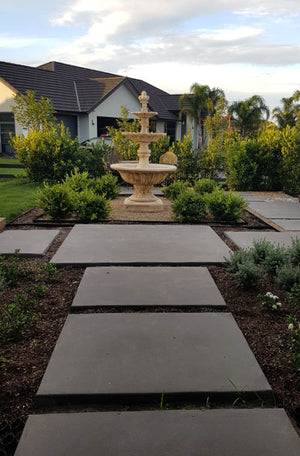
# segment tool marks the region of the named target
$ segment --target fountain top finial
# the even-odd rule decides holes
[[[141,95],[138,98],[142,106],[142,112],[148,112],[148,106],[147,108],[148,102],[150,97],[147,95],[146,91],[142,91]]]

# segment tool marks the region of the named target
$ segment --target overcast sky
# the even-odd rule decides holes
[[[152,0],[148,1],[134,0],[21,0],[0,0],[0,60],[35,66],[53,60],[139,78],[155,85],[171,93],[186,93],[194,82],[222,88],[230,101],[244,99],[256,94],[263,96],[271,109],[280,104],[280,98],[292,95],[300,86],[300,0]]]

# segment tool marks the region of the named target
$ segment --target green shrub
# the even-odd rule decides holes
[[[41,266],[42,270],[46,273],[47,279],[48,280],[51,282],[57,282],[59,281],[61,277],[61,273],[60,273],[55,265],[51,263],[47,263]]]
[[[44,184],[43,188],[39,189],[37,193],[38,202],[39,206],[43,209],[45,213],[49,215],[55,219],[63,219],[71,216],[74,210],[74,203],[75,195],[66,184],[56,184],[52,186]]]
[[[236,273],[239,269],[240,265],[243,264],[250,262],[248,261],[253,261],[253,258],[250,250],[246,250],[242,249],[230,253],[230,255],[229,259],[226,259],[226,263],[230,273]]]
[[[289,293],[285,294],[287,295],[287,303],[290,309],[293,313],[295,313],[300,310],[300,283],[296,283],[291,289]]]
[[[162,187],[162,191],[165,197],[173,201],[182,193],[186,191],[188,189],[189,183],[185,181],[175,181],[170,184],[170,185]]]
[[[89,187],[91,180],[88,172],[79,172],[79,169],[76,167],[71,173],[65,176],[65,178],[63,182],[69,189],[76,192],[80,192],[84,190]]]
[[[244,199],[237,195],[232,192],[225,193],[223,190],[214,190],[213,192],[207,195],[207,201],[208,209],[211,214],[215,220],[229,221],[236,222],[240,221],[242,217],[244,211],[248,204]]]
[[[35,304],[35,301],[33,301],[23,295],[17,295],[15,302],[8,304],[4,304],[0,316],[0,342],[5,343],[12,341],[14,342],[24,340],[30,333],[35,326],[38,320],[38,318],[32,308]]]
[[[2,273],[0,269],[0,297],[1,295],[7,286],[7,283],[6,278],[3,272]]]
[[[194,187],[195,192],[200,193],[198,194],[211,193],[216,189],[217,186],[217,184],[214,180],[206,178],[204,178],[195,182]]]
[[[298,266],[294,266],[290,263],[288,263],[284,265],[277,269],[277,273],[276,280],[280,287],[282,289],[286,291],[290,291],[294,286],[300,284],[300,267]]]
[[[278,268],[282,267],[285,264],[290,261],[290,257],[288,251],[283,247],[278,246],[276,247],[272,245],[272,246],[266,256],[265,261],[265,265],[268,272],[272,273],[276,272]]]
[[[283,130],[282,135],[283,140],[282,149],[282,164],[281,168],[282,176],[282,182],[284,191],[292,195],[296,196],[300,194],[300,122],[298,118],[296,126],[292,128],[288,126]]]
[[[95,194],[99,195],[103,195],[108,199],[114,199],[118,197],[119,196],[119,192],[118,181],[117,177],[112,175],[113,174],[105,174],[105,175],[92,181],[90,184],[90,188]]]
[[[260,294],[258,296],[260,309],[264,311],[279,311],[282,306],[281,302],[279,301],[279,297],[275,295],[270,292],[265,293],[264,295]]]
[[[289,253],[291,260],[292,264],[300,266],[300,239],[298,238],[296,239],[292,239],[292,245],[289,249]]]
[[[194,154],[193,143],[192,138],[190,133],[184,136],[182,140],[179,140],[172,144],[171,149],[175,154],[178,158],[177,171],[175,175],[176,180],[188,181],[192,186],[197,178],[198,180],[200,167],[198,154]]]
[[[251,253],[255,263],[260,264],[264,263],[267,257],[273,249],[273,244],[265,239],[260,239],[258,240],[254,240],[251,249]]]
[[[89,176],[95,178],[100,177],[105,174],[105,160],[109,157],[112,152],[112,147],[105,143],[103,139],[101,140],[103,141],[94,143],[85,147],[81,147],[79,151],[78,158],[80,161],[79,167],[81,171],[87,171],[89,174]]]
[[[172,206],[172,210],[176,218],[182,222],[196,222],[204,218],[206,214],[206,200],[203,196],[196,193],[192,190],[188,190],[185,192],[180,194],[177,199],[173,202]]]
[[[259,265],[255,264],[250,257],[248,260],[240,264],[237,271],[233,275],[238,282],[239,286],[244,289],[256,288],[263,279],[264,279],[265,275],[263,268]]]
[[[159,163],[160,157],[169,150],[170,142],[170,137],[168,136],[164,136],[157,141],[152,143],[150,143],[149,148],[151,153],[150,154],[150,162],[155,163]]]
[[[106,219],[111,211],[111,207],[109,201],[102,195],[96,195],[92,190],[86,189],[76,195],[75,212],[78,218],[83,221],[90,222],[95,222]]]

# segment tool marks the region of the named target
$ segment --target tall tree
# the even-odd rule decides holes
[[[15,95],[14,100],[14,104],[12,107],[16,120],[24,127],[26,127],[31,130],[36,130],[43,129],[47,124],[51,125],[56,122],[55,115],[55,110],[50,100],[43,97],[37,99],[34,91],[27,90],[25,95],[19,94]]]
[[[240,133],[244,138],[249,135],[254,135],[257,131],[263,122],[268,119],[269,115],[269,109],[265,103],[264,99],[258,95],[254,95],[251,97],[243,101],[236,101],[232,103],[229,107],[229,113],[232,119],[232,124],[236,126]]]
[[[291,127],[295,126],[299,115],[300,109],[300,104],[296,102],[298,102],[300,98],[300,91],[296,91],[291,97],[281,99],[282,107],[277,107],[273,109],[272,114],[273,118],[276,120],[278,125],[280,129],[284,129],[288,125]]]
[[[218,100],[225,97],[223,90],[216,88],[211,88],[207,85],[199,85],[198,83],[194,83],[191,87],[189,94],[184,94],[181,96],[179,101],[181,113],[190,115],[196,122],[198,129],[198,138],[199,148],[201,149],[205,146],[206,140],[205,125],[204,125],[206,117],[214,114]]]

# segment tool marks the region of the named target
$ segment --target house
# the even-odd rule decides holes
[[[188,128],[192,127],[192,121],[179,117],[179,95],[172,95],[142,80],[57,62],[51,62],[35,67],[28,66],[5,62],[0,62],[0,154],[5,154],[10,152],[8,141],[10,132],[21,135],[24,130],[15,120],[11,108],[15,93],[24,94],[28,89],[36,92],[37,97],[44,97],[50,99],[56,111],[56,117],[68,127],[74,139],[77,135],[80,143],[98,138],[106,134],[106,127],[116,124],[116,118],[120,117],[121,105],[125,106],[131,112],[140,110],[140,104],[137,98],[144,89],[150,97],[149,110],[159,113],[153,119],[151,125],[151,131],[164,132],[171,137],[171,141],[183,138]]]

